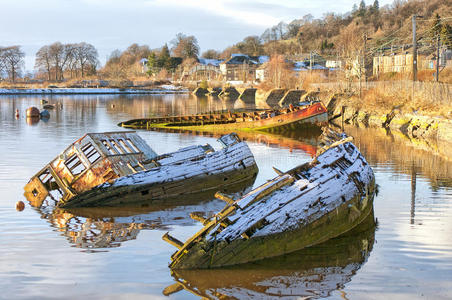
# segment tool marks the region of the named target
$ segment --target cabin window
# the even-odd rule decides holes
[[[90,164],[94,164],[101,156],[91,143],[88,143],[88,144],[82,147],[82,152],[83,152],[90,163]]]
[[[125,140],[127,141],[127,142],[132,148],[135,153],[137,153],[141,152],[134,144],[130,139]]]
[[[61,189],[52,175],[49,169],[46,169],[45,171],[38,176],[39,180],[41,181],[51,197],[51,198],[56,199],[57,199],[64,195],[63,191]],[[31,192],[35,197],[37,196],[39,192],[35,189]]]
[[[126,154],[125,149],[124,151],[120,145],[118,145],[118,144],[115,140],[111,139],[110,138],[110,143],[115,150],[120,154]]]
[[[114,155],[118,154],[112,147],[108,141],[104,140],[101,141],[102,143],[105,147],[110,155]]]
[[[74,154],[68,158],[65,162],[65,164],[72,174],[74,176],[76,176],[80,174],[86,169],[84,165],[81,161],[79,157],[75,154]]]
[[[129,153],[133,153],[134,152],[128,144],[125,144],[127,143],[123,140],[121,139],[118,139],[119,144],[121,145],[124,150],[125,148],[125,151]]]

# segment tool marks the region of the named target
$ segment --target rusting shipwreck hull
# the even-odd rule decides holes
[[[89,133],[75,142],[30,179],[23,193],[33,206],[40,207],[47,197],[54,199],[59,207],[112,206],[143,202],[162,203],[174,197],[216,189],[246,181],[256,176],[258,170],[249,147],[233,133],[217,139],[224,147],[216,152],[210,145],[190,146],[168,154],[158,155],[134,132],[112,132],[108,133]]]
[[[178,129],[182,128],[188,130],[193,129],[207,131],[214,131],[218,129],[234,131],[243,130],[254,130],[267,131],[290,130],[305,127],[311,127],[320,126],[328,122],[327,110],[321,102],[315,102],[307,105],[296,106],[275,110],[270,110],[247,112],[232,112],[216,114],[206,114],[186,116],[154,117],[156,118],[135,119],[119,123],[118,126],[126,128],[140,129],[167,128]]]
[[[345,138],[335,141],[339,134],[328,133],[329,145],[321,149],[314,160],[283,173],[276,169],[278,176],[253,190],[237,200],[229,199],[224,195],[217,195],[228,202],[225,208],[210,219],[198,219],[205,225],[200,231],[183,243],[167,234],[162,237],[180,249],[171,256],[170,268],[177,269],[210,268],[239,264],[281,255],[315,245],[340,235],[354,228],[368,216],[373,206],[375,183],[373,171],[357,148],[350,142],[351,138]]]

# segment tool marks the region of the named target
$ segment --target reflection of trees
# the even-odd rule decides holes
[[[190,95],[148,95],[146,96],[122,97],[120,96],[110,102],[107,108],[107,113],[113,114],[122,113],[127,113],[127,114],[137,118],[158,116],[177,115],[189,115],[203,112],[220,111],[224,109],[221,101],[215,97],[203,97],[198,99],[197,97]]]
[[[375,234],[375,224],[373,211],[365,221],[351,232],[316,246],[304,249],[291,254],[233,267],[205,270],[179,270],[171,271],[176,283],[166,288],[163,292],[165,296],[184,289],[198,296],[216,299],[230,298],[235,299],[247,298],[290,297],[306,297],[310,299],[330,296],[332,292],[343,288],[351,279],[366,261],[373,247]]]
[[[345,129],[348,134],[354,137],[356,143],[368,161],[374,164],[386,164],[391,161],[391,167],[397,173],[403,173],[411,176],[413,173],[422,174],[429,179],[432,188],[447,187],[452,187],[452,153],[450,147],[446,144],[443,145],[438,142],[427,140],[410,139],[400,133],[387,133],[384,129],[358,128],[348,125]]]

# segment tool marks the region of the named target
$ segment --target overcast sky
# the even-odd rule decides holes
[[[125,50],[131,43],[145,44],[153,48],[157,48],[170,41],[180,32],[197,37],[202,52],[208,49],[222,50],[250,35],[260,35],[266,29],[282,21],[289,22],[308,14],[318,18],[327,12],[344,13],[351,10],[354,3],[359,4],[359,0],[252,0],[248,1],[236,0],[0,0],[1,6],[0,29],[0,46],[21,45],[26,53],[26,70],[33,70],[35,53],[41,46],[58,41],[63,43],[88,42],[98,49],[100,62],[104,64],[107,56],[115,49]],[[379,0],[380,6],[392,3],[392,0]],[[374,0],[367,0],[366,4],[370,5]]]

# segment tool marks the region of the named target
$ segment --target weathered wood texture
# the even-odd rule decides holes
[[[209,224],[187,241],[181,249],[172,256],[171,268],[207,268],[238,264],[292,252],[324,241],[344,233],[361,223],[371,210],[375,187],[373,171],[358,150],[352,143],[345,141],[329,148],[310,163],[295,168],[252,191],[226,208],[212,220],[213,224]],[[226,218],[229,225],[225,227],[219,224]]]
[[[105,205],[109,206],[129,204],[144,201],[158,203],[182,195],[215,189],[245,181],[256,176],[258,171],[252,153],[244,141],[217,151],[189,157],[184,160],[170,161],[155,168],[119,178],[111,183],[105,183],[73,198],[61,206],[65,207],[92,206]]]
[[[32,205],[39,207],[48,196],[57,202],[60,207],[99,206],[105,205],[109,206],[135,203],[146,200],[158,202],[181,195],[200,192],[232,185],[246,181],[256,176],[257,170],[253,155],[247,145],[234,134],[225,135],[219,139],[224,148],[215,152],[211,145],[203,145],[186,147],[174,152],[158,156],[136,133],[125,132],[117,133],[88,134],[74,143],[32,178],[25,188],[25,195]]]
[[[172,270],[171,274],[177,283],[165,289],[166,296],[184,289],[200,297],[219,299],[246,299],[250,298],[263,299],[278,297],[295,297],[303,299],[330,296],[332,291],[336,291],[339,286],[343,286],[348,283],[366,261],[373,247],[375,239],[375,220],[372,211],[367,218],[356,228],[346,234],[315,246],[303,249],[290,254],[234,267],[190,270],[184,269]]]

